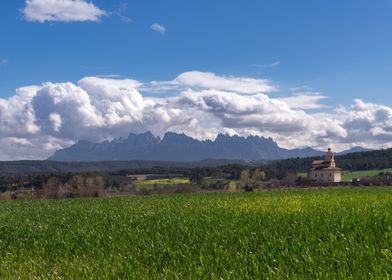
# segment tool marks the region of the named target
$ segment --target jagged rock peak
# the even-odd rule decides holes
[[[213,141],[209,140],[200,141],[182,133],[166,132],[162,140],[157,136],[155,136],[149,131],[140,134],[130,133],[128,138],[117,138],[111,141],[104,141],[100,143],[92,143],[88,141],[80,141],[70,147],[58,151],[49,159],[60,161],[91,161],[114,160],[130,160],[134,159],[143,160],[188,161],[196,161],[209,158],[220,159],[266,160],[272,160],[293,157],[299,157],[313,155],[318,155],[322,152],[310,149],[305,151],[297,150],[291,150],[280,148],[277,143],[270,138],[266,138],[258,136],[251,136],[245,137],[236,135],[220,134]]]
[[[133,133],[129,133],[128,138],[129,139],[136,138],[134,137],[141,138],[139,137],[146,138],[151,138],[149,139],[153,138],[156,139],[156,137],[149,131],[147,131],[139,134]]]

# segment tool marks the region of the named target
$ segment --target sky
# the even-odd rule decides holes
[[[51,155],[55,150],[66,147],[80,140],[101,141],[148,130],[161,137],[167,131],[182,132],[199,139],[214,139],[218,133],[272,137],[282,147],[293,148],[310,146],[321,150],[331,145],[337,151],[359,145],[370,148],[392,148],[392,35],[392,0],[337,0],[325,1],[303,0],[290,1],[274,0],[170,0],[166,1],[150,0],[5,0],[0,3],[0,123],[0,160],[43,159]]]

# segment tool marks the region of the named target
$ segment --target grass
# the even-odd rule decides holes
[[[305,178],[309,175],[308,174],[307,172],[301,172],[297,174],[297,176],[301,176],[301,177]]]
[[[392,188],[358,188],[354,189],[335,189],[275,191],[260,193],[219,193],[161,196],[35,201],[17,201],[0,203],[0,279],[217,279],[389,279],[392,271]]]
[[[392,174],[392,168],[388,168],[390,169],[375,170],[371,170],[355,171],[349,172],[351,171],[343,171],[342,176],[342,180],[345,181],[350,181],[353,179],[370,176],[370,177],[378,175],[381,172],[391,172]]]
[[[172,178],[170,179],[164,179],[148,180],[138,181],[134,181],[133,184],[137,189],[150,189],[156,186],[156,187],[161,188],[166,186],[175,185],[186,184],[190,184],[190,182],[189,178]]]

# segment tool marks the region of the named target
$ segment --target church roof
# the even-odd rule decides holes
[[[329,147],[324,160],[314,160],[310,169],[310,171],[318,170],[319,171],[339,171],[343,170],[335,166],[334,155],[331,149]]]
[[[315,160],[317,161],[313,161],[312,166],[312,168],[324,167],[328,167],[331,166],[331,161],[321,160]]]
[[[311,170],[319,170],[336,171],[340,171],[341,169],[336,167],[332,167],[331,165],[331,161],[325,160],[316,160],[312,162],[312,165]]]

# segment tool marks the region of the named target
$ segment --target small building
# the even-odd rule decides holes
[[[324,184],[329,183],[337,183],[341,182],[342,175],[342,170],[336,166],[334,158],[334,154],[330,147],[326,153],[325,160],[314,160],[308,174],[308,178],[312,181],[316,183],[320,183]]]

